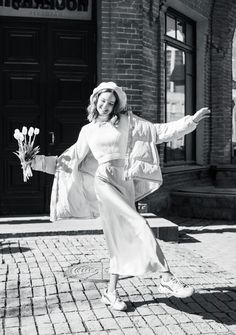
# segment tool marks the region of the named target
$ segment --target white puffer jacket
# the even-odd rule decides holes
[[[94,218],[99,216],[98,207],[93,184],[93,180],[97,167],[97,162],[90,151],[85,150],[85,138],[83,138],[83,127],[78,140],[78,141],[58,157],[54,156],[50,156],[38,155],[32,165],[32,169],[54,174],[55,176],[51,195],[50,218],[53,221],[65,218]],[[154,124],[129,112],[128,117],[129,128],[128,141],[126,156],[125,172],[124,179],[133,179],[134,183],[136,200],[139,200],[158,189],[162,183],[162,177],[156,144],[180,138],[194,130],[196,125],[191,116],[187,116],[177,121],[160,124]],[[80,153],[78,158],[78,152]]]

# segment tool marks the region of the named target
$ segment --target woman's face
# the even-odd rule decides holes
[[[97,103],[97,109],[99,116],[109,116],[112,112],[114,108],[116,100],[116,99],[115,95],[111,92],[104,92],[99,95]]]

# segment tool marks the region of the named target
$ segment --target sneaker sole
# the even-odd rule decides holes
[[[108,299],[103,296],[102,295],[101,302],[102,302],[107,305],[110,305],[111,307],[111,304]]]
[[[110,302],[106,297],[102,296],[101,301],[102,302],[108,306],[109,306],[113,309],[119,311],[123,311],[127,310],[127,305],[125,308],[121,309],[114,308]]]

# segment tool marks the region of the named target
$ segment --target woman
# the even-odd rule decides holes
[[[90,104],[88,108],[88,120],[91,122],[82,128],[76,143],[58,158],[54,157],[37,156],[32,168],[55,174],[51,200],[51,220],[68,217],[78,217],[82,218],[95,217],[100,214],[110,257],[110,279],[108,287],[102,295],[102,301],[116,310],[124,310],[128,307],[119,297],[116,290],[118,280],[120,275],[126,275],[137,276],[158,271],[162,273],[159,290],[163,293],[167,293],[182,298],[192,296],[194,289],[179,281],[171,272],[161,249],[145,219],[135,210],[135,202],[159,188],[162,180],[156,144],[181,137],[195,129],[199,121],[209,115],[209,108],[203,108],[191,116],[187,116],[178,121],[162,124],[153,124],[126,111],[127,98],[125,92],[113,82],[103,82],[94,89],[90,99]]]

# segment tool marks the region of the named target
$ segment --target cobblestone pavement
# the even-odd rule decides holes
[[[185,244],[185,246],[190,252],[197,253],[203,257],[205,261],[211,261],[219,266],[220,268],[232,273],[236,277],[236,222],[217,220],[212,221],[212,220],[180,218],[172,218],[171,220],[179,225],[180,238],[180,242]]]
[[[214,263],[206,260],[199,253],[193,253],[185,243],[179,244],[159,241],[173,272],[187,283],[195,286],[196,292],[191,298],[179,299],[163,295],[158,292],[159,276],[124,278],[120,280],[118,290],[121,297],[128,302],[128,312],[122,312],[112,311],[100,302],[101,291],[107,284],[104,280],[98,281],[79,281],[79,273],[70,274],[69,270],[73,264],[107,261],[107,252],[103,235],[62,236],[14,238],[0,240],[0,315],[1,319],[0,334],[7,335],[36,335],[69,334],[80,335],[84,334],[101,335],[166,334],[236,334],[236,277],[222,269]]]

